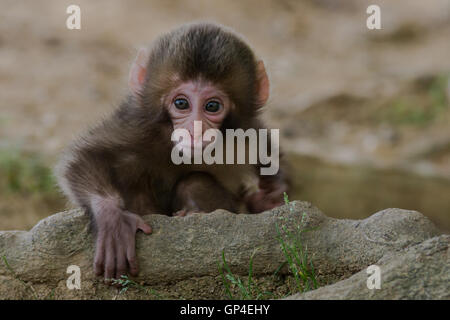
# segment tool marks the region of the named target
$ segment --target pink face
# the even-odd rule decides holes
[[[169,92],[164,100],[172,120],[174,129],[183,128],[188,130],[193,140],[201,139],[201,136],[194,136],[194,121],[202,121],[202,134],[207,130],[211,128],[215,129],[219,129],[226,116],[232,107],[232,103],[226,94],[218,88],[212,83],[200,80],[186,81]]]

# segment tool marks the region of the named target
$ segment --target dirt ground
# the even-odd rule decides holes
[[[256,52],[265,62],[271,81],[271,96],[265,117],[270,127],[282,129],[281,147],[286,151],[316,157],[329,162],[409,170],[419,174],[450,179],[450,0],[345,1],[319,0],[173,1],[86,1],[76,1],[81,8],[81,30],[68,30],[65,25],[67,7],[74,1],[58,0],[25,1],[19,0],[0,0],[0,140],[0,148],[30,150],[42,154],[51,167],[64,146],[87,125],[113,109],[126,92],[127,72],[137,48],[147,45],[160,34],[186,22],[197,21],[214,21],[231,27],[245,36]],[[11,216],[14,211],[26,211],[22,223],[18,217],[0,223],[0,228],[29,228],[40,217],[50,214],[48,206],[36,209],[36,219],[25,217],[33,214],[34,202],[21,201],[19,197],[0,197],[0,217]],[[381,7],[382,30],[367,30],[366,25],[366,7],[376,3]],[[64,205],[61,198],[53,208]]]

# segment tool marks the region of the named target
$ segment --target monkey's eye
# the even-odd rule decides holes
[[[174,101],[174,104],[177,109],[184,110],[189,108],[189,104],[187,100],[182,98],[179,98]]]
[[[209,101],[205,106],[205,110],[209,112],[218,112],[220,110],[221,104],[219,102],[215,101]]]

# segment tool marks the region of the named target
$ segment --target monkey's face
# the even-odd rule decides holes
[[[210,146],[213,147],[220,142],[216,134],[226,126],[245,127],[255,120],[259,111],[265,104],[269,95],[269,81],[262,61],[257,61],[252,51],[238,36],[219,27],[209,24],[201,24],[181,28],[161,37],[151,49],[141,49],[131,67],[129,81],[130,90],[138,102],[156,115],[164,115],[164,122],[169,116],[173,127],[172,138],[181,137],[181,143],[175,143],[176,147],[200,150]]]
[[[183,149],[197,146],[206,147],[210,142],[202,140],[204,132],[209,129],[220,129],[222,123],[227,115],[233,107],[231,100],[219,87],[210,82],[200,79],[183,82],[170,91],[164,101],[166,107],[171,118],[174,130],[181,129],[186,129],[189,133],[191,138],[189,143],[185,142],[185,145],[177,145]]]

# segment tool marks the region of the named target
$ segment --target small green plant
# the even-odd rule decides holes
[[[285,205],[289,205],[290,202],[288,196],[286,192],[283,193],[284,201]]]
[[[121,289],[119,293],[122,294],[126,292],[130,288],[135,288],[140,291],[142,291],[146,294],[148,295],[152,295],[158,299],[162,299],[162,296],[159,294],[154,290],[150,288],[148,288],[136,282],[131,279],[126,275],[122,275],[119,279],[110,279],[113,285],[121,285]]]
[[[27,289],[31,291],[33,297],[37,300],[41,299],[32,285],[28,284],[19,277],[14,271],[9,264],[6,258],[6,256],[2,255],[2,259],[8,271],[12,274],[14,278],[23,284]]]
[[[438,112],[447,108],[450,102],[448,99],[446,92],[447,88],[450,84],[450,74],[446,75],[440,75],[433,81],[428,90],[428,94],[431,100],[431,105],[435,112]]]
[[[289,269],[293,275],[299,292],[303,292],[318,288],[318,283],[316,278],[313,264],[308,255],[307,245],[303,247],[302,234],[312,230],[303,228],[306,215],[306,213],[303,213],[300,223],[295,225],[294,230],[290,230],[286,225],[286,223],[276,224],[277,237],[284,255]],[[286,193],[284,193],[284,203],[290,207],[290,212],[293,212],[294,208],[291,204]]]
[[[389,107],[384,113],[384,119],[396,125],[411,125],[422,126],[427,125],[440,118],[441,115],[448,110],[449,103],[446,92],[450,75],[441,75],[435,77],[421,89],[411,94],[407,94],[396,98],[390,102]]]
[[[427,109],[413,101],[402,97],[397,99],[393,101],[391,107],[387,113],[388,119],[392,122],[396,124],[424,125],[428,123],[434,119],[435,115],[432,109]]]
[[[274,274],[277,275],[282,268],[287,264],[289,269],[293,275],[299,292],[309,291],[318,287],[318,282],[316,278],[314,266],[308,255],[307,246],[303,247],[302,240],[303,233],[314,230],[303,228],[306,213],[303,213],[300,223],[294,226],[294,230],[290,230],[286,225],[288,223],[276,224],[277,238],[279,242],[286,261],[280,264]],[[227,296],[231,299],[262,299],[273,298],[274,294],[270,292],[262,292],[253,280],[253,260],[257,250],[255,250],[250,259],[248,277],[246,283],[238,276],[233,274],[225,258],[224,250],[222,253],[222,263],[218,265]],[[295,209],[290,202],[288,195],[283,193],[284,203],[289,206],[291,214]],[[239,290],[239,298],[232,295],[232,285]],[[286,222],[286,219],[281,219]]]
[[[53,288],[50,292],[44,299],[45,300],[55,300],[55,288]]]
[[[47,194],[56,193],[55,182],[51,169],[45,165],[43,160],[37,155],[33,153],[29,153],[12,149],[0,149],[0,190],[5,192],[25,194],[36,193],[40,193]]]
[[[253,260],[257,250],[255,250],[250,258],[248,275],[246,283],[237,275],[233,274],[226,260],[224,251],[222,251],[222,264],[219,264],[219,272],[222,278],[223,283],[225,287],[226,294],[230,299],[253,300],[266,299],[271,297],[274,295],[270,292],[265,291],[263,292],[253,280]],[[232,291],[232,286],[236,287],[239,292],[239,297],[233,296]]]

